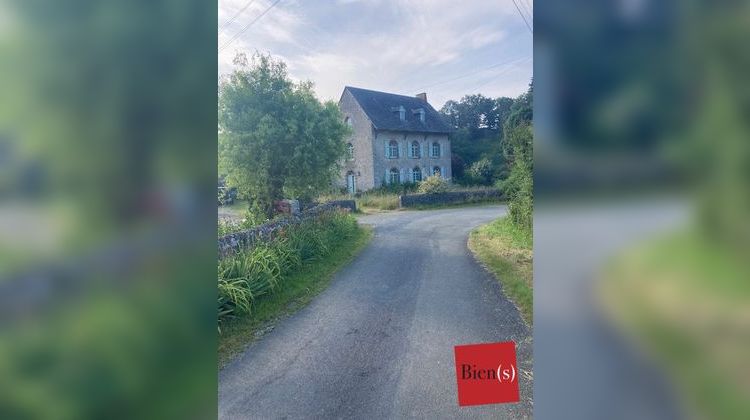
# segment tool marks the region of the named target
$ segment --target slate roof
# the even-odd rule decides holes
[[[344,92],[349,91],[367,115],[376,129],[383,130],[405,131],[429,133],[449,133],[452,129],[443,119],[441,115],[428,103],[414,96],[406,96],[346,86]],[[425,122],[420,121],[419,115],[413,112],[421,107],[425,113]],[[405,121],[401,121],[399,113],[395,110],[401,106],[405,108]]]

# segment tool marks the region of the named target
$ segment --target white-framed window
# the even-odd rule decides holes
[[[425,113],[424,109],[420,108],[413,111],[413,112],[415,116],[420,122],[424,122],[425,120]]]
[[[432,145],[431,149],[431,153],[432,157],[440,157],[441,152],[441,148],[440,143],[436,142],[433,142]]]
[[[396,184],[400,183],[400,173],[399,169],[395,168],[391,168],[389,174],[389,183],[392,184]]]
[[[399,156],[399,147],[397,142],[392,140],[388,144],[388,146],[387,151],[388,149],[387,157],[393,159],[398,158]]]
[[[421,148],[419,142],[415,141],[411,143],[411,157],[414,158],[420,158],[421,152]]]
[[[345,124],[350,127],[352,126],[352,121],[351,117],[347,116],[345,119]]]
[[[412,182],[418,182],[422,181],[422,173],[421,168],[418,167],[414,167],[412,170]]]
[[[354,160],[354,147],[352,143],[347,143],[347,159],[350,160]]]
[[[441,176],[441,172],[442,172],[440,167],[438,166],[434,166],[432,170],[433,175],[436,176]]]

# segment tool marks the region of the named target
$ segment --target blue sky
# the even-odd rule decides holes
[[[431,104],[439,109],[447,99],[459,99],[465,94],[481,93],[487,96],[517,96],[526,90],[532,75],[532,36],[511,0],[486,1],[462,0],[282,0],[268,10],[275,0],[220,0],[218,17],[219,37],[219,73],[231,73],[233,56],[239,51],[252,52],[256,50],[269,53],[287,63],[290,75],[294,80],[313,80],[319,98],[338,100],[344,86],[348,85],[409,95],[425,91]],[[515,0],[530,20],[531,0]],[[231,39],[267,9],[266,13],[228,44]],[[243,7],[247,7],[229,25],[225,24]]]

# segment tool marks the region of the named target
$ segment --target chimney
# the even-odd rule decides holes
[[[426,93],[423,92],[416,95],[416,97],[420,99],[425,102],[427,102],[427,98]]]

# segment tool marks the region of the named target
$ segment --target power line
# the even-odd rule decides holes
[[[420,88],[419,90],[425,90],[432,87],[457,80],[488,70],[504,65],[507,65],[526,58],[527,57],[522,57],[514,59],[494,64],[490,66],[463,74],[453,78],[445,80]]]
[[[523,13],[521,11],[516,1],[517,0],[512,0],[514,5],[516,8],[519,14],[523,20],[530,32],[533,34],[533,29],[532,29]]]
[[[219,28],[219,34],[220,34],[242,13],[251,5],[255,2],[255,0],[251,0],[247,3],[240,9],[229,19]]]
[[[478,90],[491,82],[496,81],[498,77],[506,73],[511,69],[509,68],[505,68],[505,69],[489,78],[487,81],[482,82],[471,90],[471,92],[474,92]],[[520,63],[521,62],[527,61],[531,58],[529,57],[525,57],[517,61]]]
[[[533,11],[531,7],[528,3],[528,1],[523,0],[519,0],[519,3],[520,7],[529,18],[529,19],[533,24]]]
[[[267,8],[259,15],[244,27],[238,32],[229,40],[220,47],[219,46],[218,52],[221,52],[233,42],[248,29],[256,22],[272,9],[272,8],[278,4],[282,0],[277,0]]]

